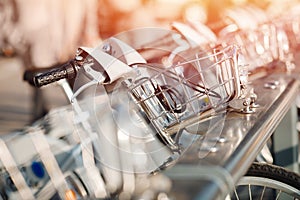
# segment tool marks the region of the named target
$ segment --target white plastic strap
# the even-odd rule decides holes
[[[107,194],[104,181],[103,180],[100,174],[100,172],[95,163],[95,157],[92,142],[95,137],[97,137],[97,134],[93,132],[91,126],[88,121],[88,117],[85,112],[83,112],[76,98],[74,99],[73,100],[73,106],[77,120],[80,118],[80,122],[84,130],[84,132],[79,132],[80,136],[81,139],[86,138],[81,142],[81,146],[82,158],[84,167],[86,170],[87,175],[90,181],[96,184],[91,184],[92,189],[96,198],[106,198],[108,194]]]
[[[111,83],[123,76],[127,73],[133,70],[132,69],[132,68],[126,64],[120,61],[119,59],[112,56],[102,51],[99,47],[94,49],[82,47],[79,49],[81,49],[86,52],[96,60],[101,66],[106,73],[108,77],[108,82],[106,83]],[[95,71],[90,71],[94,74],[90,74],[95,80]],[[99,74],[96,78],[101,77],[101,75]],[[103,73],[99,71],[99,73],[103,74]],[[87,73],[89,73],[88,70]]]
[[[100,172],[98,168],[96,167],[95,163],[93,149],[91,141],[90,143],[86,144],[81,144],[82,152],[83,164],[87,174],[88,178],[90,181],[90,187],[92,187],[92,189],[96,198],[106,198],[108,195],[106,191],[105,183],[104,182],[100,174]]]
[[[17,189],[19,193],[21,198],[25,200],[31,200],[35,199],[32,192],[28,186],[24,178],[18,168],[8,148],[5,143],[1,138],[0,141],[0,157],[1,161],[9,174]]]
[[[52,152],[45,136],[42,131],[43,130],[36,130],[32,133],[31,134],[31,138],[36,149],[40,156],[41,161],[42,161],[55,188],[58,192],[59,196],[63,199],[65,198],[65,194],[68,190],[69,189],[63,173],[60,169],[55,157]]]
[[[120,157],[121,165],[123,169],[123,175],[122,173],[123,181],[123,187],[122,192],[132,195],[135,189],[135,174],[131,172],[133,172],[135,171],[133,161],[131,145],[130,136],[126,135],[127,134],[121,131],[123,130],[119,130],[117,134],[118,134],[118,142],[120,150]]]
[[[179,22],[173,22],[172,25],[173,28],[177,29],[177,31],[181,33],[186,39],[190,44],[192,47],[196,47],[200,45],[202,45],[208,43],[207,39],[202,36],[194,30],[194,29],[187,25]]]
[[[214,32],[205,25],[198,21],[188,21],[189,25],[190,23],[192,27],[200,34],[205,38],[205,43],[209,43],[208,42],[215,44],[217,43],[218,39]]]
[[[135,64],[146,64],[147,62],[136,50],[127,44],[116,38],[112,37],[108,39],[108,42],[111,47],[111,49],[116,53],[111,55],[118,59],[120,58],[121,60],[122,61],[128,65],[131,66]]]

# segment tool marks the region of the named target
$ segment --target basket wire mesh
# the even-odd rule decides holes
[[[179,63],[166,67],[155,67],[150,65],[140,66],[141,68],[145,68],[147,72],[143,74],[138,78],[127,83],[130,95],[135,102],[145,114],[151,123],[166,143],[173,148],[178,148],[172,139],[172,135],[176,135],[179,131],[188,125],[198,122],[212,115],[217,108],[234,98],[238,98],[241,92],[241,87],[237,60],[239,51],[237,46],[232,45],[222,49],[215,48],[205,52],[197,53],[191,58]]]

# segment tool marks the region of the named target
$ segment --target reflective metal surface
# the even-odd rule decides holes
[[[173,181],[173,194],[177,196],[180,193],[182,197],[186,194],[195,198],[199,196],[204,199],[224,199],[227,192],[246,171],[269,138],[294,101],[298,92],[299,82],[283,74],[273,74],[264,78],[256,80],[252,82],[254,88],[257,95],[257,102],[260,106],[252,109],[256,112],[249,114],[243,114],[233,111],[228,111],[225,116],[225,120],[224,124],[219,123],[216,127],[221,126],[222,130],[220,135],[209,134],[205,135],[190,148],[184,154],[176,165],[165,172]],[[265,83],[269,83],[275,81],[278,83],[276,88],[263,87]],[[191,186],[195,191],[189,193]]]

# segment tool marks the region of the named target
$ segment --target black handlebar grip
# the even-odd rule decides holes
[[[70,61],[58,68],[52,69],[48,71],[40,73],[33,77],[33,85],[36,87],[41,87],[60,80],[65,78],[70,79],[74,78],[76,76],[77,70],[75,63],[72,61]]]

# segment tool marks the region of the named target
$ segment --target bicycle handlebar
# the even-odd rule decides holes
[[[23,79],[28,82],[32,85],[36,87],[41,87],[60,80],[65,78],[70,79],[74,78],[76,76],[77,72],[78,71],[77,66],[73,60],[71,60],[57,67],[53,67],[45,69],[41,69],[27,70],[25,71]]]

